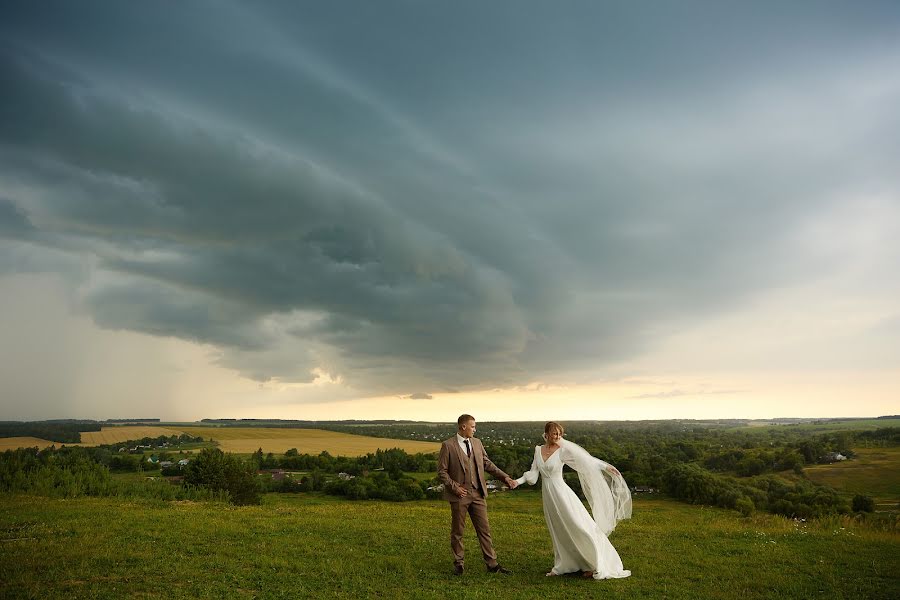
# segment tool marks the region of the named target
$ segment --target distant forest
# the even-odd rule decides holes
[[[65,419],[29,422],[11,421],[0,421],[0,437],[34,437],[54,442],[65,443],[81,443],[80,433],[100,431],[103,424],[141,423],[160,422],[156,419],[109,419],[105,421]]]

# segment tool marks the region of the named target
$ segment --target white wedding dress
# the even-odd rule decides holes
[[[593,571],[595,579],[622,578],[630,576],[631,572],[623,569],[623,563],[607,536],[615,526],[616,521],[631,516],[631,498],[628,489],[620,475],[616,476],[605,471],[607,464],[591,456],[578,445],[561,439],[560,446],[545,462],[540,446],[536,446],[532,468],[516,481],[535,485],[539,474],[542,480],[543,511],[554,548],[555,559],[552,572],[557,575],[581,571]],[[568,465],[578,472],[595,517],[591,516],[576,494],[563,480],[563,464]]]

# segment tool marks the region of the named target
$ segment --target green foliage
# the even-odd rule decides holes
[[[24,422],[10,421],[0,422],[0,437],[33,437],[61,443],[77,443],[81,442],[80,432],[101,431],[101,425],[94,421],[74,421],[54,421]]]
[[[146,498],[161,500],[225,500],[229,498],[228,492],[203,489],[192,486],[176,486],[163,479],[118,480],[111,477],[109,469],[97,460],[96,448],[66,447],[40,450],[36,448],[9,450],[0,455],[0,492],[11,493],[26,493],[54,498],[75,498],[84,496]]]
[[[260,486],[255,475],[255,470],[252,464],[233,455],[227,454],[216,448],[206,448],[201,451],[187,466],[184,470],[184,484],[204,487],[212,490],[227,491],[233,503],[240,505],[255,504],[260,504],[261,492]]]
[[[0,457],[0,491],[9,492],[22,492],[53,497],[66,497],[70,498],[88,495],[100,496],[109,495],[113,486],[107,468],[93,461],[89,453],[81,448],[48,449],[40,451],[36,448],[7,450]]]
[[[337,479],[329,481],[324,487],[325,492],[334,495],[343,496],[353,500],[380,499],[395,502],[424,499],[427,485],[399,472],[376,472],[366,476],[355,477],[345,480]]]
[[[742,496],[738,498],[735,504],[735,509],[739,511],[742,515],[746,517],[752,515],[755,507],[752,500],[746,496]]]
[[[865,495],[858,494],[853,497],[852,504],[852,510],[855,512],[866,512],[870,513],[875,511],[875,503],[873,498]]]
[[[789,482],[771,475],[745,480],[737,479],[711,473],[694,464],[672,466],[666,471],[663,482],[663,489],[672,496],[696,504],[705,504],[738,510],[744,514],[749,514],[755,507],[790,517],[805,518],[830,514],[841,514],[849,512],[847,504],[834,490],[805,481]]]
[[[289,450],[281,457],[270,456],[263,458],[260,449],[251,456],[259,462],[262,468],[279,468],[293,470],[311,471],[316,469],[331,473],[345,472],[356,475],[380,469],[410,472],[434,472],[437,467],[435,455],[419,453],[410,454],[399,448],[381,450],[358,457],[335,457],[325,451],[317,455],[301,454],[294,448]]]

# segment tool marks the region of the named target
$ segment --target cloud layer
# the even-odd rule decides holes
[[[874,294],[886,306],[900,297],[886,275],[900,271],[898,169],[900,162],[900,52],[897,7],[872,3],[861,11],[822,7],[816,16],[761,4],[726,12],[714,3],[680,4],[651,15],[626,7],[574,3],[567,6],[463,3],[450,8],[399,3],[340,12],[309,4],[132,6],[94,2],[5,8],[0,33],[0,267],[5,273],[52,272],[67,280],[75,306],[102,328],[178,338],[219,348],[219,363],[257,381],[309,382],[324,375],[359,390],[425,399],[433,392],[595,378],[682,332],[751,304],[774,289],[854,277],[854,294]]]

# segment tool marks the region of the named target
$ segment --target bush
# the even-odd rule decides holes
[[[750,516],[753,512],[755,508],[752,500],[746,496],[742,496],[737,500],[735,504],[735,508],[744,516]]]
[[[218,449],[208,448],[201,451],[199,455],[187,465],[184,471],[184,485],[202,486],[212,490],[227,491],[232,502],[239,505],[261,504],[261,490],[252,465],[230,454],[226,454]]]
[[[852,503],[852,510],[855,512],[866,512],[870,513],[875,511],[875,503],[873,498],[865,495],[858,494],[854,496]]]

